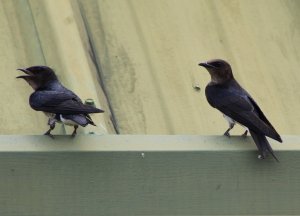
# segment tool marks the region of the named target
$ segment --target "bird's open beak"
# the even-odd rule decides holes
[[[16,70],[19,70],[25,73],[26,74],[28,75],[22,75],[15,78],[24,78],[22,79],[27,78],[34,76],[33,75],[33,73],[29,71],[28,70],[23,68],[20,68]]]
[[[20,68],[16,70],[19,70],[25,73],[26,75],[17,76],[16,78],[20,78],[24,79],[35,91],[38,88],[36,77],[32,72],[26,69]]]

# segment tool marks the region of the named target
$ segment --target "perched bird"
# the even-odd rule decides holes
[[[211,80],[206,87],[205,92],[207,100],[211,106],[222,112],[230,127],[225,131],[224,135],[230,136],[229,132],[234,126],[236,122],[248,129],[260,153],[259,158],[264,159],[269,152],[278,162],[278,160],[266,138],[266,136],[274,139],[282,143],[282,140],[280,136],[265,116],[257,104],[247,91],[242,88],[234,78],[230,64],[223,60],[219,59],[216,59],[198,64],[207,69],[211,77]],[[243,136],[247,136],[247,129],[243,135]]]
[[[55,123],[57,122],[72,126],[74,126],[74,130],[72,134],[73,138],[76,134],[76,131],[79,125],[84,127],[90,124],[96,126],[89,115],[89,113],[100,113],[104,112],[103,110],[96,108],[92,106],[83,104],[80,98],[74,93],[68,89],[63,86],[59,81],[53,70],[49,67],[45,66],[34,66],[30,67],[17,69],[27,74],[25,75],[19,76],[16,78],[21,78],[25,80],[32,87],[34,91],[30,96],[29,101],[31,108],[37,111],[43,111],[49,119],[48,120],[48,124],[50,128],[45,134],[53,138],[51,132],[55,127]]]

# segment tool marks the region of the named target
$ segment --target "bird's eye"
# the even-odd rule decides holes
[[[223,65],[219,62],[214,62],[212,65],[216,67],[221,67]]]

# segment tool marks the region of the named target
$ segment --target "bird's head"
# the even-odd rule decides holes
[[[233,76],[230,64],[224,60],[220,59],[214,59],[206,62],[200,63],[199,62],[199,66],[201,66],[207,69],[211,76],[211,78],[212,82],[217,83],[223,83],[233,78]]]
[[[16,69],[25,73],[27,75],[22,75],[15,78],[21,78],[23,79],[35,90],[42,88],[44,88],[49,82],[57,80],[57,78],[54,72],[50,67],[44,66],[30,66],[32,67]]]

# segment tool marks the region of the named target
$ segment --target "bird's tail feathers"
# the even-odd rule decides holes
[[[88,115],[85,116],[88,121],[88,123],[94,126],[97,126],[93,121],[90,116],[91,115],[86,114]]]
[[[278,163],[279,161],[275,154],[274,153],[272,148],[267,139],[264,135],[260,134],[257,133],[250,130],[250,133],[258,149],[261,154],[262,159],[266,158],[266,157],[269,152]]]
[[[89,105],[85,105],[85,106],[89,106],[89,112],[87,113],[103,113],[104,111],[104,110],[94,107],[93,107]]]

